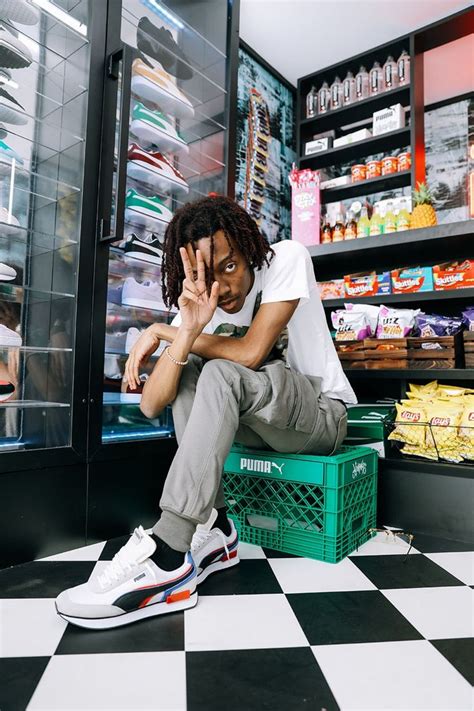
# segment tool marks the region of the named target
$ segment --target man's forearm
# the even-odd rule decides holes
[[[239,338],[208,334],[201,333],[194,342],[191,348],[191,352],[207,360],[221,358],[233,361],[252,368],[258,365],[244,337]],[[154,326],[160,339],[173,344],[179,329],[170,325],[159,323]]]

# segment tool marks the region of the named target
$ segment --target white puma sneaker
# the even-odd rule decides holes
[[[231,527],[231,533],[228,537],[220,529],[212,527],[217,517],[217,511],[213,508],[210,519],[204,524],[199,524],[193,537],[191,545],[191,552],[197,571],[197,584],[203,582],[210,574],[233,567],[239,563],[238,548],[239,541],[237,532],[233,521],[229,519]]]
[[[97,573],[93,572],[88,582],[63,591],[55,600],[57,613],[66,621],[81,627],[93,629],[107,629],[122,626],[149,617],[183,610],[194,607],[199,599],[196,591],[197,577],[197,570],[190,552],[183,554],[183,564],[174,571],[161,570],[150,558],[156,548],[156,543],[140,525],[128,541],[114,557],[112,561]]]

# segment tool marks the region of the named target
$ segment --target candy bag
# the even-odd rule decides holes
[[[433,314],[428,314],[420,313],[416,318],[416,332],[422,337],[438,337],[454,335],[462,329],[463,325],[463,318],[459,317],[450,317]]]

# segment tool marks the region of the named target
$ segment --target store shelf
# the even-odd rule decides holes
[[[28,409],[67,408],[71,407],[69,403],[60,403],[31,400],[12,400],[0,402],[0,410],[3,408]]]
[[[379,135],[360,141],[328,150],[311,156],[300,155],[300,168],[310,168],[314,170],[331,165],[353,160],[358,158],[389,151],[396,148],[400,148],[410,144],[410,125],[406,127]]]
[[[394,470],[411,471],[419,472],[425,475],[428,470],[432,475],[443,476],[450,476],[466,478],[474,478],[474,463],[461,463],[457,464],[447,462],[427,460],[422,458],[388,456],[379,460],[380,472],[383,476],[384,470],[390,469]]]
[[[416,265],[441,262],[465,257],[472,252],[472,243],[474,232],[474,219],[459,222],[443,224],[433,227],[406,231],[388,235],[383,235],[329,244],[309,246],[308,248],[316,269],[317,276],[320,280],[339,277],[345,274],[366,270],[395,268],[412,264]]]
[[[365,195],[392,190],[409,186],[411,182],[411,170],[406,170],[400,172],[365,180],[339,187],[321,190],[321,202],[324,203],[336,202]]]
[[[38,247],[43,252],[47,252],[66,247],[78,244],[77,240],[72,240],[68,237],[64,237],[45,233],[34,230],[21,226],[12,226],[11,224],[0,222],[0,239],[6,239],[24,244],[30,246]]]
[[[336,308],[342,306],[346,303],[368,303],[378,305],[378,304],[399,303],[409,305],[424,301],[464,300],[469,300],[474,299],[474,288],[467,288],[444,291],[421,292],[406,294],[392,294],[362,297],[333,299],[323,300],[322,303],[325,308]]]
[[[141,394],[125,393],[121,393],[103,392],[103,404],[107,405],[130,406],[130,405],[139,406],[141,399]]]
[[[367,118],[371,118],[374,112],[400,102],[404,106],[410,105],[410,85],[401,87],[397,88],[352,104],[346,107],[341,108],[316,117],[302,120],[301,123],[302,130],[311,129],[311,134],[317,134],[324,131],[346,125],[355,123]]]
[[[346,376],[352,380],[365,379],[380,379],[385,380],[389,379],[400,380],[420,380],[424,381],[441,380],[453,380],[474,381],[474,370],[468,368],[464,369],[366,369],[344,369]]]
[[[25,346],[19,346],[5,345],[0,342],[0,351],[9,350],[13,348],[21,352],[28,353],[72,353],[72,348],[63,348],[47,347]]]

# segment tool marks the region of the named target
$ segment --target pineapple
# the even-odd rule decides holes
[[[418,190],[413,190],[413,198],[414,208],[411,216],[410,227],[413,229],[433,226],[437,224],[437,218],[435,210],[433,206],[433,197],[428,187],[425,182],[418,182]]]

